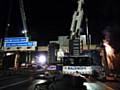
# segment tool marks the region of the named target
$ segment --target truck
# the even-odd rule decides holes
[[[71,55],[63,57],[63,68],[62,70],[63,74],[73,74],[77,71],[78,72],[82,75],[86,77],[93,77],[97,79],[105,79],[105,71],[103,66],[102,65],[101,58],[98,51],[96,50],[89,50],[91,51],[83,52],[78,56],[73,56]]]

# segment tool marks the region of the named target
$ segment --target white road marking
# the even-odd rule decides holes
[[[114,90],[114,89],[106,85],[105,84],[98,81],[94,81],[96,82],[85,82],[84,84],[87,88],[87,90]]]

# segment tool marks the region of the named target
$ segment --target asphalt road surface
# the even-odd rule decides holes
[[[31,77],[20,75],[13,75],[15,76],[3,77],[5,78],[0,78],[0,90],[21,90],[21,88],[25,90],[27,89],[25,88],[28,88],[32,80]]]
[[[87,90],[120,90],[120,82],[118,81],[104,81],[104,82],[92,80],[87,79],[86,83],[85,81],[84,84],[85,85]],[[67,79],[69,80],[65,79],[67,80],[62,80],[55,82],[54,82],[51,84],[55,87],[58,87],[54,90],[64,90],[69,89],[67,90],[72,90],[74,89],[70,87],[72,86],[68,84],[66,86],[65,82],[69,83],[73,83],[69,81],[71,80]],[[46,81],[39,79],[36,80],[34,80],[30,87],[29,86],[28,90],[33,90],[35,86],[36,85]],[[63,89],[63,88],[67,86],[67,88]],[[79,90],[81,90],[80,88]]]
[[[34,90],[35,85],[42,83],[46,82],[44,81],[46,80],[37,79],[33,79],[31,80],[30,78],[15,76],[13,79],[13,77],[8,79],[2,80],[1,78],[0,83],[0,90]],[[120,82],[116,81],[108,81],[104,82],[96,81],[87,80],[84,84],[86,86],[87,90],[120,90]],[[70,81],[66,79],[67,80],[63,80],[57,81],[52,83],[54,87],[60,88],[65,86],[64,83],[66,82],[70,83]],[[67,86],[67,88],[69,90],[70,90],[70,86]],[[62,89],[62,90],[66,90],[66,89]],[[79,90],[81,90],[80,88]]]

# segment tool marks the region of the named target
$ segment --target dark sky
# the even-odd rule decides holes
[[[54,40],[58,38],[56,37],[59,35],[69,35],[70,27],[72,19],[72,16],[77,6],[77,0],[24,0],[24,4],[27,21],[28,30],[30,35],[31,35],[32,40],[36,40],[40,42],[46,42],[50,40]],[[85,14],[88,18],[89,31],[92,35],[93,38],[97,38],[98,39],[93,39],[95,42],[100,40],[102,35],[102,30],[108,25],[115,24],[119,24],[120,18],[119,20],[120,12],[120,6],[118,1],[116,0],[85,0]],[[21,33],[22,28],[23,30],[22,21],[21,19],[19,7],[18,0],[0,0],[0,12],[1,10],[0,17],[0,36],[1,38],[4,34],[5,29],[7,21],[8,21],[7,17],[9,16],[10,17],[9,19],[11,26],[8,31],[7,34],[7,36],[13,36],[11,37],[18,36],[23,36]],[[11,8],[11,12],[9,15],[8,13],[10,10],[10,6]]]

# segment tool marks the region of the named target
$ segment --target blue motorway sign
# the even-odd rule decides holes
[[[8,37],[10,38],[5,38],[4,42],[28,42],[28,37]]]
[[[36,47],[37,46],[37,42],[36,41],[33,41],[29,42],[21,42],[11,43],[13,42],[9,43],[11,42],[6,43],[8,42],[4,43],[4,47],[24,47],[24,46],[28,47],[32,47],[32,46]]]

